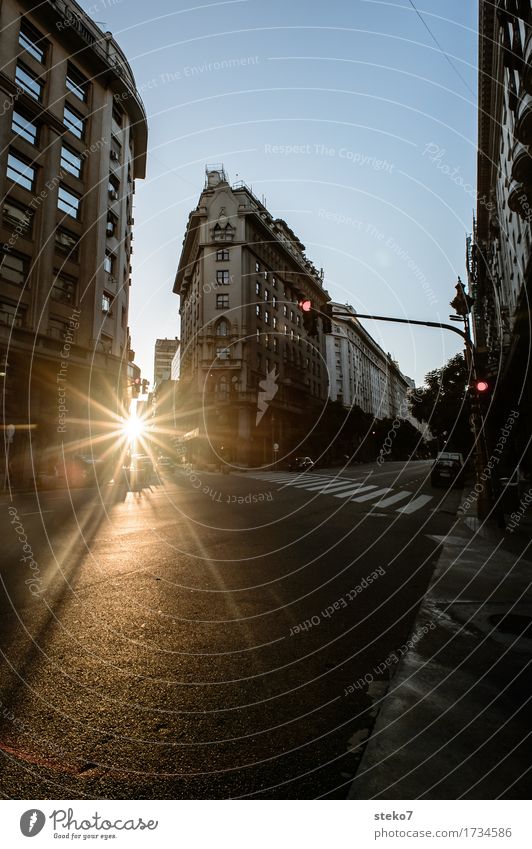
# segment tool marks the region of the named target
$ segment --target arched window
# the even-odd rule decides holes
[[[229,335],[229,327],[228,323],[224,318],[217,324],[216,331],[216,335],[225,337]]]

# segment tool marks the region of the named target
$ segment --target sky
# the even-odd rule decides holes
[[[409,0],[329,0],[325,4],[307,0],[229,0],[222,2],[111,0],[91,0],[80,4],[104,30],[110,30],[128,57],[150,122],[147,180],[137,181],[130,319],[133,349],[144,376],[152,381],[155,338],[179,336],[179,297],[171,293],[187,220],[203,188],[206,163],[223,163],[230,182],[245,180],[274,216],[284,218],[305,245],[308,258],[325,273],[324,284],[333,299],[365,313],[447,322],[458,274],[465,281],[465,238],[472,231],[476,171],[477,3],[470,0],[416,0],[415,9]],[[439,367],[462,348],[460,339],[450,332],[373,322],[364,325],[418,385],[429,370]]]

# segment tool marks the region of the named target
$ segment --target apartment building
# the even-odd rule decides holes
[[[320,415],[328,396],[325,344],[321,317],[309,322],[300,305],[306,298],[319,312],[330,299],[323,286],[323,275],[306,256],[304,246],[285,221],[274,217],[244,182],[231,186],[222,166],[207,166],[205,186],[195,210],[190,213],[173,291],[180,296],[181,338],[180,377],[180,426],[196,458],[215,462],[221,458],[240,464],[264,465],[296,448]]]
[[[333,316],[337,313],[351,313],[353,317],[333,317],[331,333],[326,335],[326,354],[329,377],[329,396],[332,401],[336,401],[348,408],[356,406],[378,419],[396,417],[410,420],[408,393],[412,387],[412,381],[402,374],[396,361],[382,349],[357,319],[355,311],[351,306],[333,303]]]
[[[532,408],[532,395],[530,373],[530,320],[532,232],[532,20],[529,0],[500,0],[495,4],[481,0],[479,7],[479,44],[478,199],[473,234],[467,245],[467,254],[470,290],[474,298],[473,319],[479,373],[487,378],[494,391],[485,410],[489,442],[495,445],[512,409],[524,413]],[[519,465],[532,472],[528,416],[521,415],[505,439],[505,464],[512,468]]]
[[[86,450],[94,435],[113,432],[127,400],[127,362],[133,359],[128,332],[128,314],[135,180],[146,176],[147,121],[130,66],[111,33],[104,33],[72,0],[53,0],[38,4],[14,0],[3,0],[0,8],[1,50],[0,188],[2,199],[0,278],[0,354],[4,384],[4,425],[15,431],[10,450],[12,484],[24,484],[65,447],[69,451]]]
[[[175,379],[172,376],[172,362],[179,348],[179,340],[176,336],[174,339],[162,338],[156,340],[154,354],[154,388],[163,380]]]

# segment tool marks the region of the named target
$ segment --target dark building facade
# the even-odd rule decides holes
[[[479,377],[487,379],[489,390],[482,406],[488,440],[488,454],[500,443],[504,448],[501,460],[497,464],[497,478],[506,476],[518,469],[520,475],[527,476],[531,470],[530,433],[530,412],[532,408],[530,309],[532,265],[532,49],[530,2],[487,2],[481,0],[479,7],[479,64],[478,197],[474,232],[467,245],[467,255],[470,291],[474,298],[473,321]],[[513,411],[519,414],[511,421]]]
[[[0,9],[1,48],[0,189],[2,200],[0,276],[0,356],[4,386],[4,427],[14,434],[9,444],[12,485],[22,485],[37,477],[63,450],[103,452],[106,444],[93,438],[113,431],[127,404],[127,363],[131,359],[128,314],[135,180],[146,175],[147,119],[128,62],[110,33],[103,33],[74,1],[28,3],[21,0],[3,0]]]

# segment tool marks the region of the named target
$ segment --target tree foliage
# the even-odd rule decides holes
[[[450,450],[467,452],[471,446],[472,438],[469,421],[469,405],[467,399],[467,389],[470,377],[463,354],[456,354],[442,368],[431,371],[425,376],[425,385],[417,389],[410,401],[411,412],[417,420],[428,424],[434,436],[438,438],[441,448],[445,443]]]

